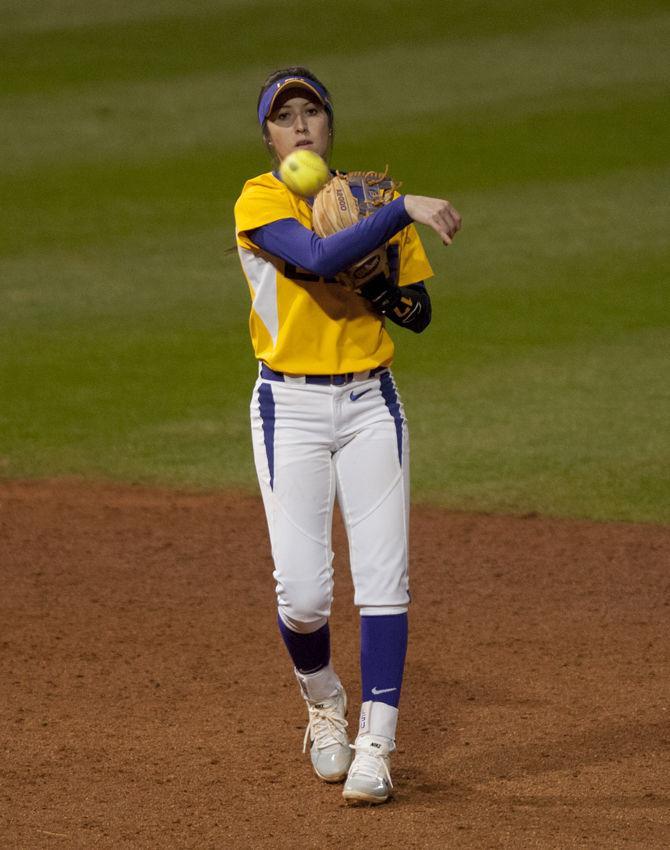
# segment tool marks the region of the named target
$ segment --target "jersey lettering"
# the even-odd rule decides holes
[[[284,274],[286,278],[296,281],[311,282],[316,282],[320,281],[328,283],[334,283],[336,282],[334,278],[323,278],[307,270],[299,268],[293,264],[286,262],[284,264]]]

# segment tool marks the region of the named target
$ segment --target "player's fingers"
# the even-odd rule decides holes
[[[462,226],[462,218],[456,209],[449,203],[449,209],[451,216],[455,223],[456,231],[460,230]]]
[[[460,222],[449,207],[446,207],[440,211],[440,221],[442,228],[447,235],[449,239],[447,244],[451,244],[453,238],[460,228]]]
[[[452,235],[462,228],[462,220],[460,215],[451,204],[447,200],[444,212],[445,218],[449,223],[450,227],[453,231]]]
[[[431,221],[431,225],[440,237],[445,245],[451,245],[453,233],[450,224],[445,220],[444,215],[436,214]]]
[[[443,221],[451,237],[457,232],[458,229],[457,222],[451,213],[448,209],[443,212]]]

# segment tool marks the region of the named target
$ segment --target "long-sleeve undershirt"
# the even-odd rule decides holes
[[[248,235],[261,249],[288,262],[325,278],[331,278],[388,241],[393,236],[410,224],[412,220],[405,210],[404,200],[402,196],[381,208],[372,215],[362,219],[351,227],[327,237],[321,237],[292,218],[281,219],[251,230]]]

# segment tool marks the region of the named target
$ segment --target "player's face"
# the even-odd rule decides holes
[[[329,141],[329,124],[328,115],[322,104],[308,99],[304,95],[303,89],[300,95],[291,96],[291,91],[287,92],[288,97],[282,99],[269,116],[267,122],[267,129],[272,147],[280,161],[295,150],[305,148],[310,149],[325,158]]]

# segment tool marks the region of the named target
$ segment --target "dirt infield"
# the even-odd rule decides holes
[[[0,483],[0,719],[2,739],[0,770],[0,848],[335,848],[670,847],[670,527],[455,514],[418,506],[413,509],[411,638],[393,773],[397,798],[382,808],[346,808],[339,787],[319,783],[301,749],[306,715],[276,630],[271,566],[261,503],[246,496],[184,493],[72,482]],[[357,627],[342,531],[338,523],[336,547],[336,603],[332,620],[335,660],[358,715]]]

